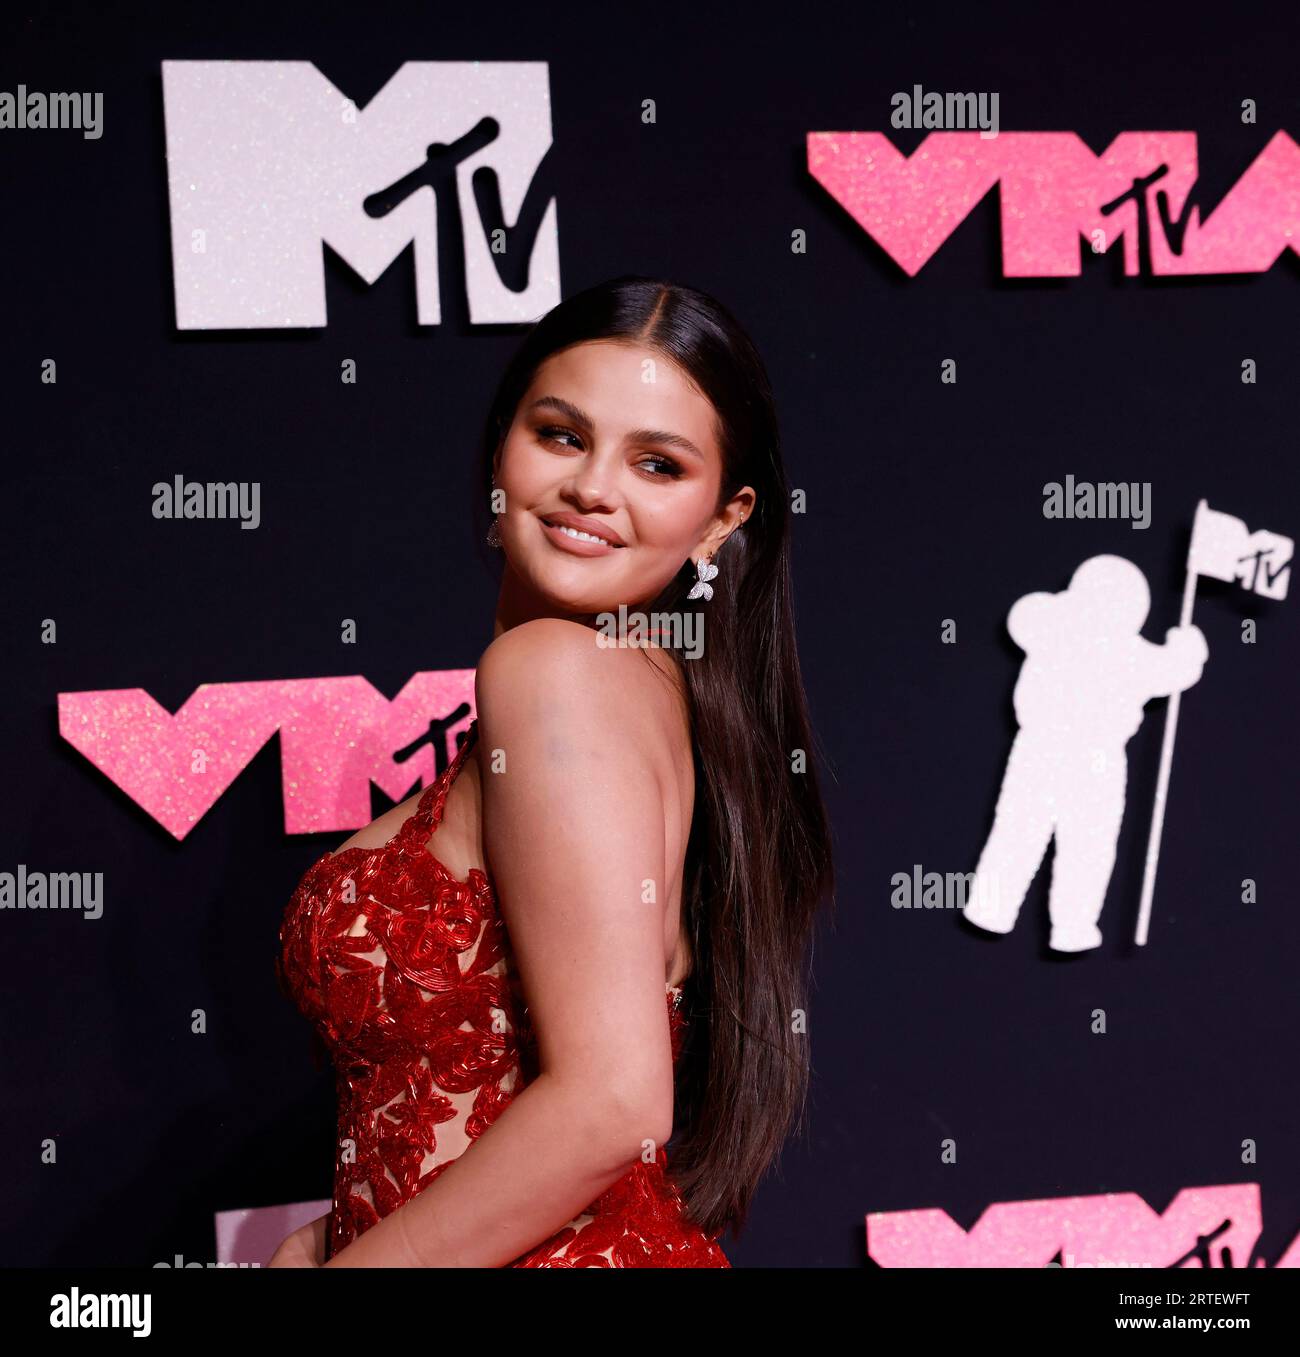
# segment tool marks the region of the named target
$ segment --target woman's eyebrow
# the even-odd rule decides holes
[[[546,395],[533,401],[529,408],[530,411],[543,407],[553,408],[589,431],[593,428],[593,422],[589,415],[568,401],[557,396]]]
[[[703,461],[703,455],[694,444],[683,436],[671,432],[647,429],[629,431],[627,437],[633,442],[649,442],[677,448]],[[564,398],[548,395],[534,400],[529,407],[530,411],[543,407],[554,409],[589,432],[594,426],[592,419],[583,411]]]
[[[692,455],[700,461],[704,460],[702,453],[691,441],[682,436],[670,432],[645,429],[630,431],[628,437],[631,441],[641,443],[653,443],[673,447]]]

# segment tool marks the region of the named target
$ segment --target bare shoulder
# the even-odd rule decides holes
[[[604,646],[604,635],[582,624],[560,618],[538,618],[514,627],[494,639],[480,659],[475,676],[476,705],[482,731],[490,738],[493,730],[557,729],[578,723],[590,730],[615,735],[642,748],[676,746],[689,731],[684,685],[674,659],[665,651]]]

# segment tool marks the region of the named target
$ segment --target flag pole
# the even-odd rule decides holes
[[[1146,945],[1172,758],[1172,751],[1179,714],[1181,690],[1177,690],[1169,697],[1163,736],[1152,822],[1148,841],[1135,942],[1140,946]],[[1198,574],[1192,564],[1197,522],[1207,502],[1203,499],[1197,505],[1189,546],[1187,569],[1179,625],[1185,627],[1190,624]]]

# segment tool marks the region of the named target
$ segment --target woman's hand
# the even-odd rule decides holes
[[[265,1267],[324,1267],[325,1230],[329,1218],[327,1214],[300,1227],[288,1236],[281,1244]]]

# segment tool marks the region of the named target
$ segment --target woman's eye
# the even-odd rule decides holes
[[[655,478],[674,478],[681,475],[681,466],[671,459],[657,456],[652,456],[638,464],[642,466],[655,468],[652,473]]]
[[[560,443],[561,438],[577,438],[570,431],[561,428],[548,426],[539,429],[539,435],[545,442],[557,444],[563,447],[572,447],[576,444]]]
[[[682,466],[672,458],[658,455],[649,455],[637,463],[638,467],[645,468],[653,479],[677,478],[682,475]],[[582,448],[581,439],[570,431],[558,426],[544,426],[537,429],[538,436],[543,442],[559,448]],[[564,442],[565,438],[573,442]]]

